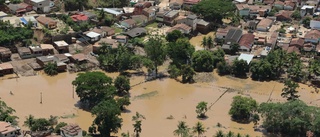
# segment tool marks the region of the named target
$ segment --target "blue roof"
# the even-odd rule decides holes
[[[100,10],[102,9],[106,12],[117,16],[123,14],[122,12],[119,12],[115,10],[108,8],[96,8]]]
[[[20,18],[21,22],[25,25],[29,23],[28,22],[25,18]]]

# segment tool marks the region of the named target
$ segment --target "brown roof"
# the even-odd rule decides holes
[[[320,31],[318,30],[312,30],[308,32],[305,36],[305,38],[310,39],[319,39],[320,37]]]
[[[291,40],[290,45],[291,46],[297,46],[302,47],[304,43],[304,40],[301,38],[295,38]]]
[[[286,7],[287,6],[295,7],[295,3],[291,1],[286,1],[284,2]]]
[[[249,8],[249,5],[247,4],[236,4],[237,9],[240,10],[247,8]]]
[[[79,61],[83,61],[87,59],[86,55],[82,53],[79,53],[74,55],[71,57],[75,60]]]
[[[274,2],[274,0],[264,0],[263,3],[266,4],[273,4]]]
[[[240,47],[241,46],[244,46],[250,49],[251,47],[251,45],[254,41],[255,36],[251,33],[249,33],[242,35],[242,36],[239,42]]]
[[[266,18],[262,19],[258,24],[257,27],[269,27],[273,22],[271,19]]]
[[[44,25],[52,24],[56,24],[57,22],[50,18],[44,16],[40,16],[35,19],[40,23]]]
[[[181,29],[186,30],[190,30],[191,28],[191,27],[185,24],[181,23],[182,24],[177,24],[168,30],[168,32],[172,32],[172,31]]]
[[[222,28],[218,28],[217,33],[216,31],[216,35],[219,35],[226,36],[229,30],[230,29]]]
[[[182,5],[184,1],[182,0],[171,0],[170,3],[170,4],[175,3]]]
[[[8,123],[3,121],[0,121],[0,132],[2,135],[15,131],[19,130],[17,129],[12,126],[10,126],[12,125]],[[2,63],[4,64],[0,64],[1,65],[6,64],[10,64],[12,68],[12,65],[9,63]],[[1,66],[0,66],[1,68],[3,67]]]
[[[19,53],[31,53],[31,50],[29,48],[25,47],[19,47],[18,50]]]
[[[291,19],[291,16],[293,12],[291,11],[289,11],[283,10],[279,12],[276,16],[277,17],[282,17],[287,19]]]
[[[82,132],[82,129],[76,124],[70,124],[68,125],[61,128],[61,129],[64,133],[64,134],[72,136],[78,135],[79,132]]]
[[[281,1],[277,1],[273,3],[279,5],[284,5],[285,3]]]
[[[4,69],[13,69],[13,67],[11,63],[2,63],[2,64],[0,64],[0,67],[3,71]],[[0,128],[1,129],[1,127]],[[1,126],[1,125],[0,125]],[[1,132],[1,131],[0,132]]]
[[[135,20],[131,19],[127,19],[122,21],[125,22],[129,24],[129,25],[133,25],[137,22]]]
[[[9,48],[1,47],[0,48],[0,54],[11,54],[12,53]]]
[[[50,49],[48,50],[53,49],[54,49],[53,45],[51,44],[40,44],[40,47],[43,49]]]
[[[289,46],[287,50],[287,53],[291,53],[296,52],[294,53],[300,54],[300,52],[299,48],[298,48],[295,46]]]
[[[106,26],[101,26],[100,29],[107,32],[115,29],[112,28],[107,26]]]
[[[152,8],[144,8],[143,11],[144,11],[150,14],[151,13],[156,11]]]

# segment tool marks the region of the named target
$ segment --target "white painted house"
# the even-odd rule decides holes
[[[311,29],[316,29],[320,30],[320,19],[314,19],[310,21],[310,25]]]

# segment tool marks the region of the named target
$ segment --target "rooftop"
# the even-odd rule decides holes
[[[243,35],[242,36],[239,42],[240,47],[241,46],[244,46],[250,49],[255,39],[253,38],[255,37],[252,33],[248,33]]]
[[[125,34],[131,36],[129,37],[134,37],[139,36],[146,33],[148,31],[146,29],[142,28],[136,28],[132,29],[124,33]]]
[[[82,53],[79,53],[74,55],[71,57],[75,60],[79,61],[83,61],[87,59],[86,55]]]
[[[64,133],[64,134],[68,135],[73,136],[77,135],[79,132],[82,132],[82,129],[76,124],[70,124],[68,125],[61,128],[61,129]]]
[[[257,27],[270,27],[270,26],[273,22],[271,19],[265,18],[261,20],[257,25]]]
[[[179,14],[179,11],[175,10],[172,10],[167,12],[163,15],[165,16],[170,17],[176,16],[175,15]]]
[[[53,45],[51,44],[40,44],[40,47],[43,49],[54,49]]]
[[[45,1],[46,0],[30,0],[33,2],[37,3]]]
[[[113,9],[107,8],[96,8],[100,10],[102,9],[106,12],[117,16],[123,14],[122,12],[117,11]]]
[[[19,128],[14,127],[9,123],[2,121],[0,121],[0,132],[1,134],[5,134],[19,130]],[[7,64],[10,64],[12,68],[12,65],[9,63],[2,63],[4,64],[0,64],[0,66],[1,68]]]
[[[91,38],[95,38],[99,36],[100,36],[100,34],[92,31],[88,33],[85,35]]]
[[[41,57],[36,57],[36,59],[41,60],[43,62],[49,62],[54,61],[54,56],[39,56]]]
[[[255,55],[250,54],[246,54],[242,53],[238,58],[238,60],[242,60],[240,59],[245,60],[249,65],[252,60],[254,56]]]
[[[64,41],[56,41],[53,43],[59,47],[62,47],[70,45]]]

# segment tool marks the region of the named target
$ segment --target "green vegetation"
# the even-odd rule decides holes
[[[214,68],[214,56],[213,52],[206,50],[198,50],[200,51],[196,51],[192,56],[192,66],[193,66],[195,71],[200,72],[211,72]]]
[[[140,137],[140,134],[142,130],[141,126],[142,124],[142,120],[146,120],[145,119],[144,115],[143,115],[139,113],[137,111],[135,116],[132,116],[132,121],[136,122],[133,124],[135,135],[135,137]]]
[[[110,99],[113,98],[114,94],[116,93],[116,89],[112,84],[112,79],[101,72],[87,72],[85,73],[79,73],[77,77],[72,83],[76,88],[76,92],[77,94],[80,98],[80,102],[87,105],[88,108],[91,108],[98,104],[102,101],[106,99]]]
[[[56,127],[55,127],[53,132],[55,133],[60,134],[60,129],[63,127],[67,125],[67,123],[63,122],[61,122],[57,124]]]
[[[311,106],[308,106],[303,102],[299,100],[293,100],[295,101],[290,101],[283,103],[262,103],[259,108],[259,111],[263,119],[263,126],[268,132],[276,134],[280,134],[290,136],[305,136],[306,132],[310,130],[311,131],[313,132],[315,136],[316,136],[320,135],[320,133],[318,129],[320,125],[319,108]]]
[[[198,136],[199,137],[206,132],[204,125],[200,122],[197,122],[195,126],[192,128],[194,134],[195,132]]]
[[[80,11],[84,10],[85,7],[88,7],[88,0],[80,0],[82,1],[74,0],[65,0],[64,2],[65,6],[65,10],[68,11],[75,11],[80,10]]]
[[[231,0],[207,0],[205,1],[201,1],[196,5],[194,5],[191,9],[191,11],[204,17],[204,19],[211,22],[222,23],[222,20],[223,18],[227,18],[231,16],[235,10],[236,9],[234,4],[233,4]]]
[[[233,120],[243,122],[250,122],[251,119],[255,112],[258,108],[258,104],[254,99],[246,97],[239,96],[235,96],[234,98],[233,96],[233,101],[230,108],[229,113],[233,119]]]
[[[286,80],[284,85],[285,87],[283,88],[281,96],[285,98],[287,98],[288,101],[295,100],[297,100],[299,97],[299,95],[295,95],[299,92],[295,89],[299,87],[299,85],[293,81],[291,80]]]
[[[302,19],[301,18],[301,16],[299,10],[295,10],[292,14],[291,17],[295,19],[296,20]]]
[[[63,21],[69,26],[76,32],[83,31],[83,32],[88,30],[93,27],[94,27],[94,25],[89,23],[90,22],[80,22],[78,23],[73,21],[71,17],[67,15],[62,14],[61,16],[58,16],[59,19]]]
[[[58,74],[58,67],[56,63],[55,62],[53,63],[50,62],[44,66],[44,72],[48,75],[53,76]]]
[[[50,118],[49,119],[41,118],[34,118],[34,116],[33,115],[29,115],[24,122],[24,126],[26,126],[32,131],[46,131],[50,129],[54,129],[53,126],[58,124],[58,120],[57,122],[58,117],[54,116],[50,116]],[[53,130],[57,132],[62,127],[63,127],[64,124],[63,123],[59,123],[59,126],[56,126],[56,130]]]
[[[233,56],[234,55],[239,51],[240,45],[237,43],[232,43],[230,47],[230,52]]]
[[[9,21],[5,22],[1,20],[0,21],[0,36],[1,34],[0,41],[0,45],[14,45],[15,42],[23,42],[24,40],[31,39],[33,36],[33,32],[31,28],[33,26],[28,25],[27,27],[13,27],[10,23]]]
[[[166,48],[168,55],[172,61],[170,64],[169,69],[169,73],[171,78],[176,78],[180,76],[182,76],[182,82],[185,83],[192,83],[193,81],[193,77],[195,73],[193,69],[190,64],[191,64],[191,57],[195,50],[194,46],[190,44],[190,42],[185,38],[180,38],[173,36],[169,36],[168,34],[167,39],[171,39],[172,42],[169,43]],[[178,33],[177,33],[178,35],[180,34]]]
[[[186,137],[190,135],[189,131],[190,133],[190,128],[185,124],[187,123],[183,121],[179,121],[178,126],[177,124],[177,129],[173,132],[175,136]]]
[[[248,63],[244,60],[240,59],[242,60],[235,59],[237,60],[234,60],[232,66],[231,65],[231,70],[232,74],[236,76],[237,77],[245,77],[248,75],[246,74],[249,70],[249,66]]]
[[[129,106],[131,104],[130,99],[128,96],[124,96],[126,97],[117,98],[116,101],[121,111],[124,111],[125,110],[125,106]]]
[[[302,24],[306,27],[309,27],[310,25],[311,18],[310,17],[306,17],[302,20]]]
[[[128,95],[129,95],[130,85],[130,79],[126,78],[128,77],[123,76],[119,76],[115,79],[114,84],[115,88],[117,89],[117,93],[119,96]]]
[[[208,109],[207,105],[208,103],[203,101],[201,103],[200,101],[196,107],[196,113],[199,115],[196,117],[200,118],[203,118],[208,117],[204,114],[206,113]]]
[[[174,42],[178,40],[178,39],[182,39],[185,38],[184,34],[182,34],[182,32],[178,30],[175,30],[171,32],[166,35],[166,40],[169,42]]]
[[[14,112],[15,114],[15,110],[12,108],[8,106],[7,105],[5,102],[0,100],[0,121],[4,121],[9,122],[14,125],[17,125],[18,123],[17,121],[18,117],[13,115]]]

